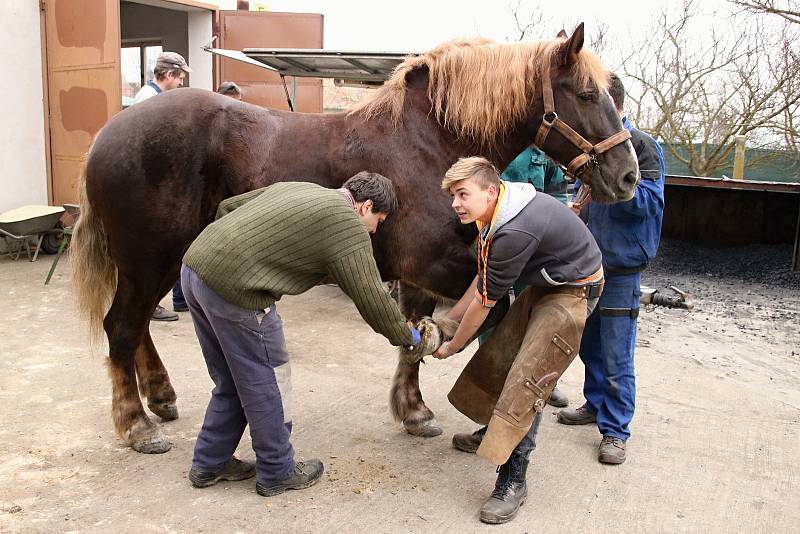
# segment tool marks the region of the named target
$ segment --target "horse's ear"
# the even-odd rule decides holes
[[[557,38],[568,38],[568,36],[564,29],[561,29],[558,33],[556,37]]]
[[[562,63],[567,66],[575,64],[577,61],[579,53],[583,47],[584,41],[584,24],[581,22],[576,28],[572,35],[565,44],[563,51]]]

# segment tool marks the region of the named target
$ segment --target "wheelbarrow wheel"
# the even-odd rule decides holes
[[[41,251],[47,254],[56,254],[64,237],[63,234],[63,224],[59,220],[54,230],[49,232],[45,235],[41,245]]]

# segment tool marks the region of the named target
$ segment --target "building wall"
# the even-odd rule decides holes
[[[211,12],[189,12],[188,17],[188,52],[187,61],[194,72],[190,75],[189,86],[209,90],[214,90],[213,83],[213,55],[201,49],[212,40],[213,24]]]
[[[32,1],[0,2],[0,20],[6,21],[0,34],[0,49],[7,52],[0,54],[0,72],[4,73],[8,82],[3,93],[2,125],[0,129],[0,161],[3,167],[0,177],[0,212],[28,204],[48,204],[46,168],[45,129],[43,99],[43,84],[39,3]]]
[[[323,111],[326,113],[333,113],[346,111],[356,104],[370,97],[376,89],[367,87],[358,87],[336,86],[332,79],[323,79]]]

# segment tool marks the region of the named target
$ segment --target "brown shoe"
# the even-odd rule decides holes
[[[573,409],[568,408],[560,410],[557,414],[557,421],[562,424],[569,425],[582,425],[596,422],[596,415],[588,409],[586,405]]]
[[[554,407],[563,408],[567,407],[569,403],[568,398],[557,386],[552,391],[551,395],[547,400],[547,404]]]
[[[625,462],[626,458],[626,441],[613,436],[605,435],[602,439],[599,449],[598,459],[600,463],[609,464],[621,464]]]
[[[453,435],[452,444],[455,449],[468,453],[475,453],[479,447],[485,434],[487,427],[483,427],[472,433],[460,433]]]

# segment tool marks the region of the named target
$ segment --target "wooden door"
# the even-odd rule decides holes
[[[319,49],[323,48],[323,16],[318,14],[284,13],[237,11],[219,11],[219,47],[234,50],[241,50],[245,48],[296,48]],[[285,90],[278,74],[233,60],[220,58],[217,83],[224,81],[233,81],[242,87],[245,101],[274,109],[289,110]],[[322,79],[285,77],[286,83],[290,96],[296,88],[295,111],[321,113],[323,108]]]
[[[45,54],[47,78],[48,115],[51,166],[50,203],[57,204],[77,202],[77,189],[80,166],[95,135],[106,122],[121,109],[120,82],[120,33],[119,0],[41,0],[44,11]]]

